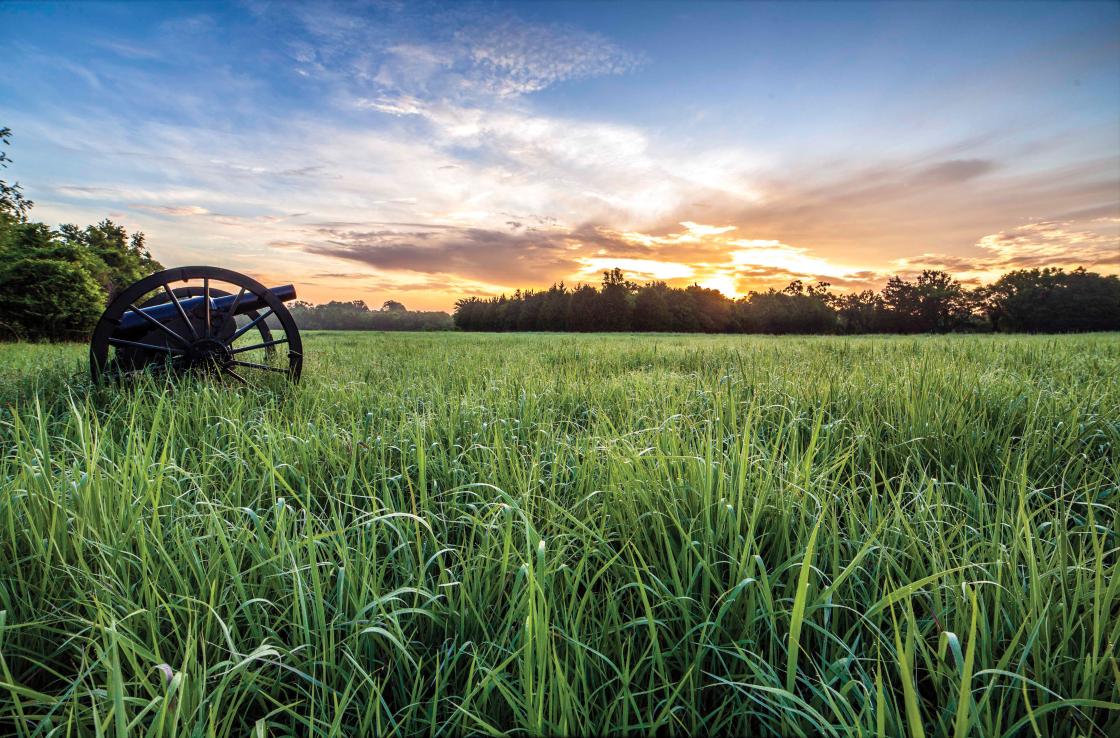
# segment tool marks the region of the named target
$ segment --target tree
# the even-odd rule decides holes
[[[537,292],[531,290],[523,293],[522,299],[521,310],[518,317],[516,331],[533,331],[540,330],[540,315],[546,293]]]
[[[675,332],[699,332],[701,324],[697,314],[697,309],[692,295],[686,290],[679,288],[673,288],[666,294],[671,317],[669,329]]]
[[[84,338],[92,329],[102,312],[104,296],[99,286],[80,264],[60,259],[29,257],[0,265],[0,335],[9,339],[40,340],[75,340]]]
[[[668,299],[669,289],[665,282],[651,282],[640,288],[636,293],[633,314],[633,329],[639,331],[663,331],[670,328],[672,320]]]
[[[835,299],[828,293],[828,283],[822,283],[806,288],[801,281],[795,280],[781,291],[769,290],[763,293],[753,292],[736,303],[732,316],[732,322],[738,331],[777,334],[789,334],[834,333],[837,328],[837,313],[831,306]]]
[[[391,299],[384,302],[381,307],[381,311],[386,312],[408,312],[407,308],[400,302]]]
[[[1080,268],[1070,273],[1054,268],[1012,271],[979,291],[980,305],[998,331],[1059,332],[1105,330],[1120,330],[1120,278],[1092,273]]]
[[[480,313],[486,308],[480,298],[472,296],[468,298],[462,298],[456,301],[453,316],[453,320],[455,327],[464,330],[479,330],[480,318]]]
[[[696,320],[700,331],[710,333],[717,333],[727,330],[731,322],[731,301],[717,290],[702,287],[695,284],[688,287],[685,291],[692,303]]]
[[[507,299],[503,296],[501,302],[501,317],[499,330],[506,331],[516,331],[523,303],[521,291],[518,289],[512,299]]]
[[[22,192],[22,188],[18,182],[10,184],[0,178],[0,220],[6,219],[18,222],[25,222],[27,215],[33,206],[33,202],[25,197]],[[0,126],[0,144],[6,146],[10,145],[11,132],[10,128]],[[0,168],[7,168],[12,161],[5,150],[0,149]]]
[[[454,324],[450,315],[444,312],[396,310],[370,310],[363,300],[344,301],[332,301],[317,305],[302,301],[294,302],[289,308],[298,326],[305,329],[350,330],[448,330],[457,325],[467,330],[472,330],[468,323],[462,322],[467,314],[465,306],[478,303],[478,297],[457,302],[456,318]]]
[[[599,306],[597,289],[588,285],[578,285],[571,295],[569,302],[569,309],[567,320],[570,330],[580,332],[587,332],[597,330],[600,323],[598,313]]]
[[[879,332],[884,325],[884,315],[885,307],[881,296],[871,290],[865,290],[858,293],[850,293],[836,298],[835,307],[837,313],[838,327],[842,332],[850,334]]]
[[[890,278],[882,293],[883,300],[889,312],[893,330],[904,333],[925,332],[943,332],[961,327],[969,322],[970,311],[966,296],[960,284],[944,271],[924,270],[913,283],[896,276]]]
[[[945,271],[926,270],[913,281],[893,276],[880,294],[870,290],[844,295],[833,294],[827,281],[808,285],[797,279],[781,290],[756,291],[734,302],[715,290],[695,284],[683,289],[654,281],[638,287],[618,268],[605,271],[600,289],[584,284],[569,292],[561,282],[544,292],[516,290],[512,297],[473,298],[457,301],[453,324],[464,330],[513,331],[550,330],[592,331],[611,330],[699,332],[735,332],[813,334],[887,332],[937,332],[978,329],[987,315],[988,322],[999,330],[1064,331],[1083,330],[1120,330],[1120,278],[1076,270],[1068,274],[1059,269],[1012,272],[990,286],[967,291]]]
[[[562,281],[552,286],[545,294],[538,317],[539,330],[560,331],[567,330],[568,326],[567,320],[569,309],[570,295]]]
[[[87,251],[100,261],[100,265],[93,268],[95,277],[111,299],[128,286],[145,276],[163,268],[159,262],[153,259],[145,244],[146,239],[142,232],[134,232],[130,238],[125,229],[108,219],[82,229],[72,224],[64,224],[58,231],[63,240]]]
[[[632,312],[631,295],[637,288],[636,284],[624,278],[623,272],[618,268],[603,272],[602,286],[599,296],[597,311],[598,317],[596,329],[610,331],[626,331],[630,329],[631,325]]]

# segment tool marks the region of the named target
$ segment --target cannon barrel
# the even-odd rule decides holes
[[[237,295],[229,295],[209,298],[212,317],[224,315],[237,301],[236,314],[239,315],[268,307],[264,300],[252,293],[246,292],[239,301]],[[126,338],[129,333],[143,333],[151,329],[151,323],[134,310],[128,310],[122,316],[115,335]],[[144,314],[164,324],[177,318],[179,309],[172,301],[143,308]],[[190,298],[180,299],[179,303],[188,316],[201,316],[206,297],[200,296]],[[289,284],[269,289],[269,292],[282,302],[287,302],[297,298],[294,285]]]

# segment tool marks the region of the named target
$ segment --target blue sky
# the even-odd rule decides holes
[[[301,3],[0,4],[0,36],[10,61],[0,84],[0,124],[14,129],[12,174],[36,201],[35,217],[51,223],[96,221],[107,215],[145,233],[164,264],[213,263],[247,271],[266,280],[295,281],[310,299],[399,299],[411,307],[449,307],[456,297],[596,278],[598,270],[618,263],[638,279],[698,282],[737,294],[798,279],[826,279],[841,289],[877,288],[890,273],[942,267],[972,283],[1022,266],[1084,266],[1120,272],[1120,3],[863,4],[667,3]]]

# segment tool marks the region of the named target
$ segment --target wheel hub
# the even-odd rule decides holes
[[[198,340],[190,344],[185,354],[186,362],[191,368],[210,369],[220,369],[230,366],[233,360],[233,356],[229,347],[222,341],[207,337]]]

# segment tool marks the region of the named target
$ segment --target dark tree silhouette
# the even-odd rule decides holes
[[[641,331],[663,331],[672,327],[672,314],[669,308],[669,298],[670,288],[663,282],[653,282],[639,288],[635,296],[632,324],[634,330]]]
[[[593,287],[586,285],[578,285],[571,295],[569,303],[568,320],[569,330],[584,332],[600,330],[602,325],[598,312],[599,307],[597,290]]]
[[[926,270],[912,280],[892,276],[880,294],[870,290],[848,294],[834,294],[826,282],[807,286],[796,280],[783,289],[753,292],[735,302],[714,290],[695,285],[678,289],[658,280],[639,286],[627,280],[620,269],[606,271],[600,288],[580,284],[572,291],[559,282],[544,292],[516,291],[512,297],[472,298],[457,301],[453,323],[460,329],[478,331],[620,331],[729,332],[786,334],[927,333],[966,330],[1047,331],[1120,330],[1120,279],[1079,270],[1067,273],[1057,269],[1013,271],[990,286],[968,291],[947,272]]]
[[[944,332],[960,328],[968,324],[971,313],[969,302],[961,285],[946,272],[925,269],[913,283],[898,277],[891,277],[881,295],[894,324],[893,328],[899,333]]]
[[[698,285],[691,285],[684,290],[687,298],[691,300],[694,315],[699,331],[710,333],[724,332],[730,327],[732,303],[717,290],[702,287]]]
[[[979,290],[981,307],[997,330],[1037,332],[1120,330],[1120,278],[1087,272],[1083,268],[1067,273],[1060,269],[1049,268],[1013,271],[1003,276],[993,284]]]
[[[632,302],[632,295],[637,289],[638,285],[625,279],[622,271],[618,267],[603,273],[602,286],[598,296],[597,305],[598,329],[608,331],[628,331],[631,327],[633,307]]]
[[[805,334],[816,333],[834,333],[837,329],[837,315],[831,306],[832,298],[828,291],[828,285],[822,283],[806,289],[802,282],[795,281],[779,292],[772,289],[764,293],[751,292],[748,297],[735,304],[735,325],[740,332]]]
[[[393,300],[387,300],[382,305],[380,309],[384,312],[396,312],[394,313],[408,312],[407,308],[400,302]]]
[[[833,306],[837,314],[837,324],[840,332],[852,334],[881,332],[886,327],[886,307],[881,295],[871,290],[842,295],[835,298]]]

